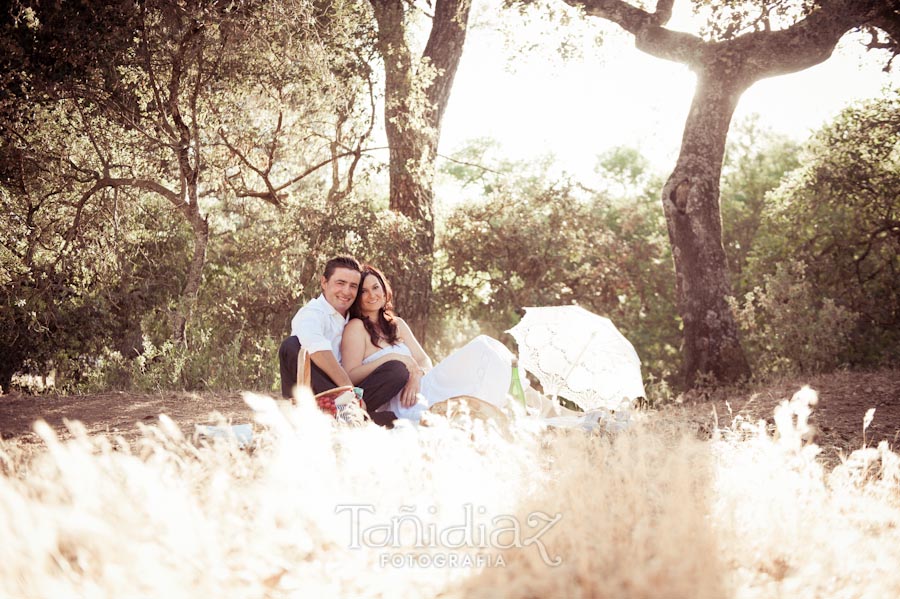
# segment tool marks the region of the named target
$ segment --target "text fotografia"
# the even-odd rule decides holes
[[[534,546],[546,565],[558,566],[563,562],[560,556],[550,556],[542,538],[563,516],[559,513],[551,515],[539,511],[528,513],[524,526],[515,516],[498,515],[485,522],[475,522],[475,507],[471,504],[462,505],[462,523],[449,526],[439,526],[432,522],[426,523],[416,512],[416,506],[400,506],[398,515],[392,517],[386,522],[372,522],[376,507],[370,504],[338,504],[334,513],[348,513],[350,522],[350,549],[359,549],[363,547],[381,549],[430,549],[469,550],[471,554],[438,553],[430,555],[426,553],[386,553],[379,557],[381,565],[403,566],[440,567],[503,566],[502,556],[490,554],[482,550],[498,550],[522,549]],[[427,511],[433,515],[438,510],[430,506]],[[477,514],[484,514],[486,509],[479,506]]]
[[[482,568],[505,567],[506,563],[502,554],[493,555],[488,553],[459,553],[447,552],[431,554],[427,553],[420,553],[384,552],[378,555],[380,567],[407,568]]]

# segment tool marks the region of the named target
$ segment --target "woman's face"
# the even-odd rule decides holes
[[[363,313],[367,315],[376,313],[385,306],[386,300],[386,295],[385,290],[377,276],[373,274],[369,274],[363,281],[360,292],[360,308]]]

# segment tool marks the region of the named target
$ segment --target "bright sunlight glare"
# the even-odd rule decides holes
[[[601,45],[585,38],[581,42],[581,56],[561,59],[548,35],[533,41],[539,46],[531,52],[519,52],[504,45],[504,37],[495,24],[471,28],[442,130],[441,153],[448,156],[474,138],[495,138],[507,159],[528,160],[553,152],[564,171],[589,179],[599,154],[618,145],[636,148],[663,174],[674,166],[695,85],[695,75],[684,65],[659,59],[635,49],[632,36],[596,18],[587,27],[603,33]],[[733,125],[757,112],[762,126],[801,141],[853,101],[877,96],[885,86],[900,85],[900,75],[882,73],[882,57],[865,50],[858,35],[848,34],[828,61],[805,71],[759,81],[744,94],[734,116]],[[696,33],[700,27],[687,2],[679,2],[669,26],[674,29]],[[535,35],[529,27],[511,33],[516,45],[527,46],[518,36]]]

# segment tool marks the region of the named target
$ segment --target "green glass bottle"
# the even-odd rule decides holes
[[[511,378],[508,394],[521,404],[524,408],[526,405],[525,396],[520,377],[517,358],[513,357],[512,361]]]

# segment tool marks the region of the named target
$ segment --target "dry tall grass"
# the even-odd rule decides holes
[[[775,437],[753,423],[735,423],[711,441],[696,440],[677,422],[650,417],[616,437],[542,431],[525,422],[503,434],[476,422],[424,428],[336,428],[305,399],[287,418],[266,398],[250,398],[260,409],[254,448],[248,452],[225,440],[198,446],[165,417],[132,446],[78,434],[73,442],[60,443],[46,425],[37,426],[49,449],[37,459],[26,461],[7,445],[0,456],[0,594],[12,597],[292,597],[346,596],[425,597],[771,597],[775,596],[882,597],[900,595],[900,471],[897,456],[885,446],[862,453],[830,473],[815,463],[815,447],[802,441],[803,408],[810,396],[802,395],[783,407]]]

